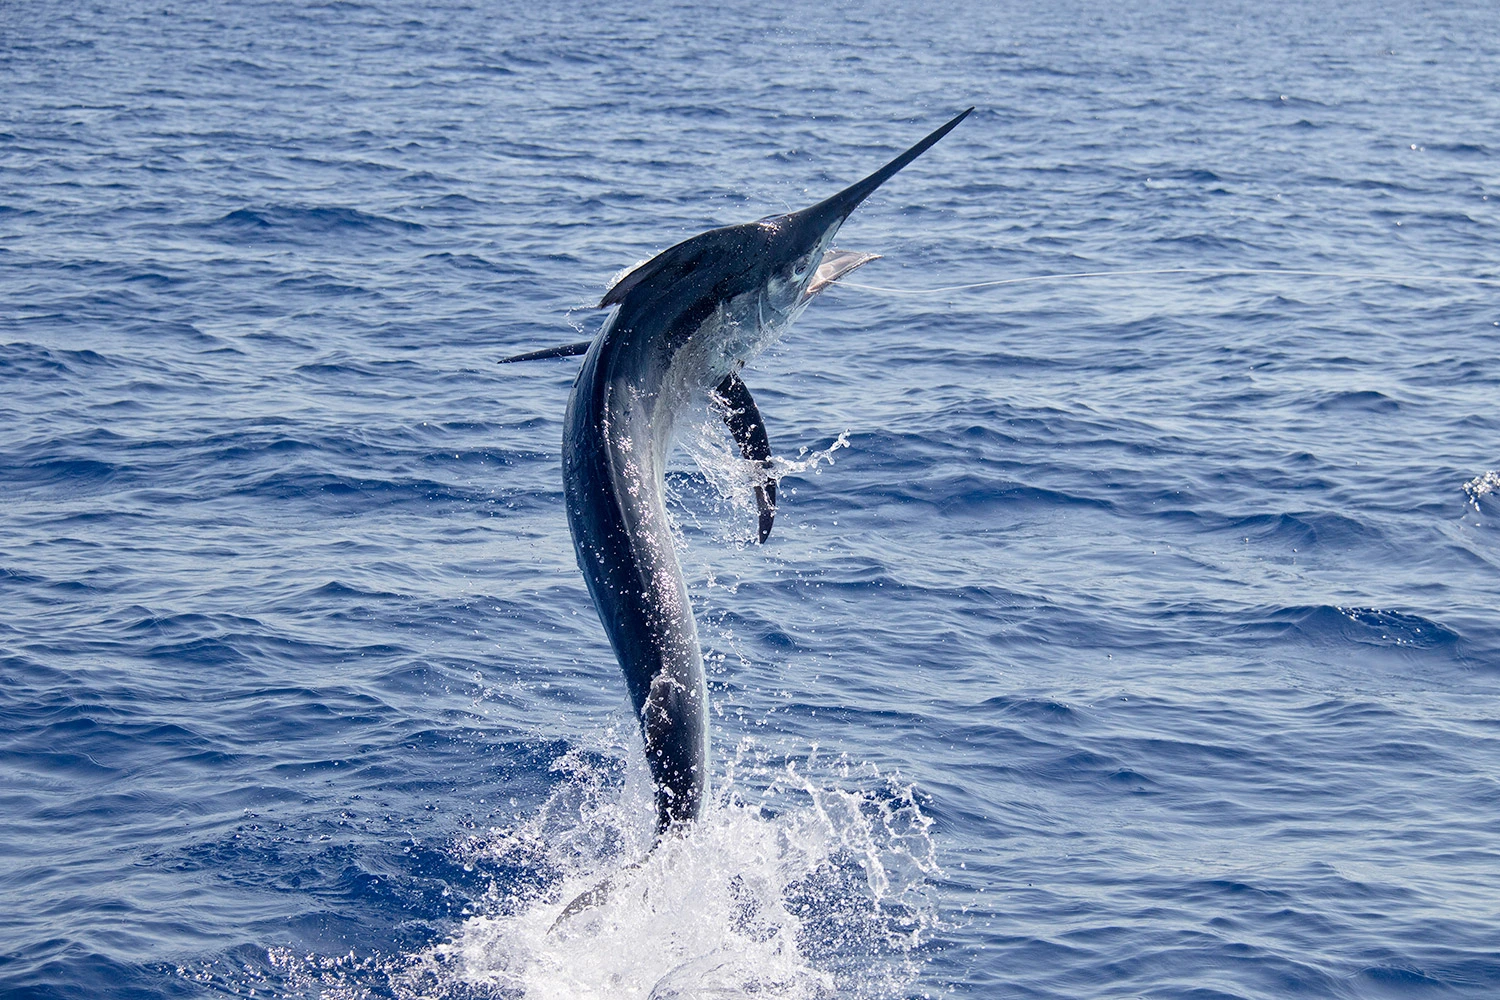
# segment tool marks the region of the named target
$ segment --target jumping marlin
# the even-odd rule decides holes
[[[708,788],[707,693],[700,649],[685,580],[676,557],[664,502],[663,477],[675,419],[712,389],[745,459],[758,464],[759,539],[764,542],[773,528],[777,483],[769,471],[770,445],[761,416],[738,371],[774,341],[822,289],[878,255],[835,250],[830,244],[843,222],[868,195],[948,133],[971,112],[969,108],[862,181],[804,210],[706,232],[671,247],[632,270],[608,289],[598,307],[618,307],[592,340],[508,357],[504,363],[585,354],[567,406],[563,444],[563,471],[567,514],[579,564],[624,676],[640,723],[655,790],[658,835],[699,817]]]

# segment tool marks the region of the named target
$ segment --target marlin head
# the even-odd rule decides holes
[[[846,274],[880,255],[833,249],[832,242],[840,227],[858,205],[885,182],[945,136],[973,111],[971,106],[873,173],[833,195],[803,210],[762,220],[757,225],[769,230],[765,258],[768,303],[779,311],[795,313],[814,296]]]
[[[659,313],[663,307],[663,293],[670,289],[674,298],[694,295],[729,302],[737,299],[738,310],[748,314],[739,318],[766,335],[789,324],[814,296],[844,275],[880,255],[833,249],[832,241],[847,217],[876,189],[945,136],[974,110],[970,107],[876,171],[834,195],[802,210],[749,223],[711,230],[669,248],[621,277],[604,295],[599,307],[618,305],[630,313],[632,304]],[[539,353],[506,360],[529,359]]]

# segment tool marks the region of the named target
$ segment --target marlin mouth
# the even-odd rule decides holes
[[[852,271],[866,263],[880,258],[881,254],[852,251],[846,251],[830,248],[825,253],[815,273],[804,294],[804,300],[809,299]]]

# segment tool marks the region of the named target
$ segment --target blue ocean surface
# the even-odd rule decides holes
[[[1490,3],[1079,2],[549,4],[5,0],[0,23],[0,998],[654,998],[1339,998],[1500,996],[1500,37]],[[714,801],[701,825],[652,852],[651,792],[623,682],[577,568],[561,500],[561,423],[577,360],[496,366],[504,355],[590,337],[604,318],[591,307],[618,272],[699,231],[803,207],[853,182],[970,104],[975,114],[854,213],[839,245],[884,254],[813,304],[776,348],[746,370],[785,476],[775,534],[757,546],[750,472],[710,413],[689,420],[669,471],[671,506],[710,673]],[[606,901],[551,932],[565,902],[609,876]]]

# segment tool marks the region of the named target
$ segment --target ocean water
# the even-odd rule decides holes
[[[5,2],[0,17],[0,997],[641,997],[1351,998],[1500,996],[1500,39],[1486,3],[838,3],[620,4]],[[602,318],[590,308],[617,271],[701,230],[804,206],[852,182],[969,104],[974,116],[859,208],[839,244],[885,255],[818,300],[748,375],[786,473],[775,534],[757,547],[745,471],[709,416],[688,429],[673,462],[672,505],[711,674],[715,803],[693,834],[650,853],[651,796],[622,682],[576,567],[561,502],[560,422],[577,361],[496,367],[503,355],[589,336]],[[607,902],[551,931],[563,903],[608,876]]]

